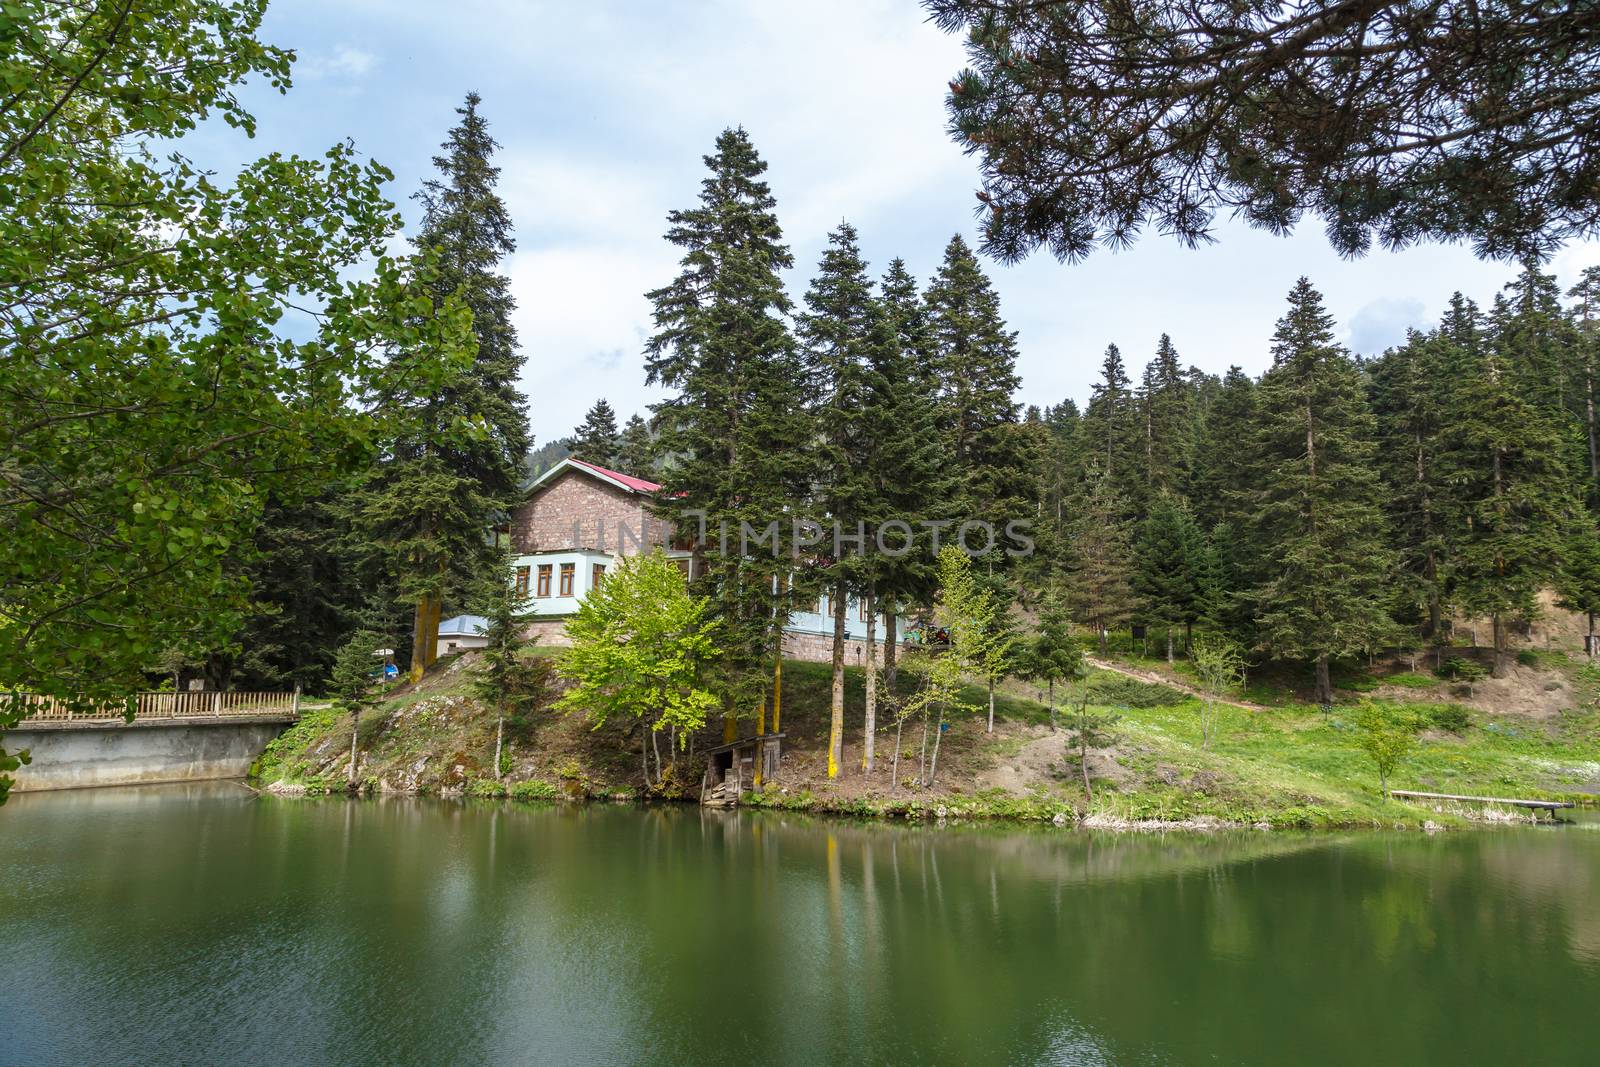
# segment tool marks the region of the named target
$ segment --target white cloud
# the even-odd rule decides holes
[[[304,80],[354,80],[362,78],[374,69],[378,58],[370,52],[350,46],[339,45],[330,52],[314,52],[299,59],[292,72]]]

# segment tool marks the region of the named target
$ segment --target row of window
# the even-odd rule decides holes
[[[560,563],[558,596],[569,597],[574,596],[575,574],[575,563]],[[533,595],[539,598],[551,597],[552,564],[539,564],[537,568],[536,584]],[[518,597],[528,597],[530,589],[531,567],[520,566],[515,569],[515,589]],[[605,572],[605,564],[595,563],[592,569],[591,589],[599,589]]]
[[[828,596],[824,595],[819,598],[815,607],[815,614],[825,617],[830,617]],[[858,621],[868,622],[867,602],[864,598],[857,601],[857,609]]]

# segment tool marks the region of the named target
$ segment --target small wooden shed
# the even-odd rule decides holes
[[[733,740],[707,750],[708,760],[702,783],[701,803],[710,806],[730,807],[737,804],[738,796],[747,788],[777,779],[781,754],[781,741],[786,735],[780,731]]]

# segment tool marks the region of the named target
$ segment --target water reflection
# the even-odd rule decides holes
[[[1201,1059],[1256,1063],[1429,1062],[1590,1062],[1588,1005],[1600,992],[1600,834],[1576,829],[1439,835],[1090,835],[1073,832],[859,825],[764,813],[598,807],[577,809],[418,801],[260,800],[234,785],[18,796],[0,817],[9,867],[0,888],[0,932],[10,949],[11,996],[0,1002],[7,1057],[32,1064],[96,1062],[699,1063],[737,1058],[786,1063],[1189,1063]]]

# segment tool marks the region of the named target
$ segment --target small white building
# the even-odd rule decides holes
[[[484,616],[464,614],[442,621],[439,626],[438,641],[440,655],[452,652],[484,648],[488,642],[488,621]]]

